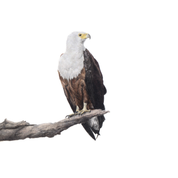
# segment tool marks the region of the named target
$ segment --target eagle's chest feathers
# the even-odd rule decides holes
[[[84,62],[83,49],[82,51],[75,53],[69,53],[67,52],[62,55],[59,60],[58,68],[58,72],[59,71],[61,76],[65,79],[69,80],[70,79],[76,78],[81,72],[84,66]]]

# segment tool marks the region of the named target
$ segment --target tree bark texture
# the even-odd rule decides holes
[[[1,123],[0,124],[0,141],[7,141],[23,139],[28,138],[48,137],[54,137],[54,136],[59,134],[64,130],[65,130],[74,125],[86,122],[89,119],[95,116],[98,116],[103,115],[109,112],[110,111],[106,111],[97,109],[96,110],[92,110],[91,112],[83,114],[84,115],[77,115],[70,118],[66,118],[58,122],[54,123],[46,123],[37,125],[33,124],[29,124],[29,123],[25,121],[17,122],[13,122],[6,119]]]

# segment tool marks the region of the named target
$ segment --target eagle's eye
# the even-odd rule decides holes
[[[79,36],[82,36],[82,34],[79,34]]]

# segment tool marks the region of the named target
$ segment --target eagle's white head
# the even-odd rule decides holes
[[[66,46],[66,52],[60,57],[58,65],[58,71],[59,71],[61,76],[66,79],[71,79],[78,76],[78,75],[81,71],[83,68],[83,63],[84,59],[83,52],[85,50],[84,43],[87,38],[91,38],[91,37],[88,33],[80,32],[73,32],[68,36]]]
[[[77,50],[79,52],[80,50],[84,51],[85,50],[84,45],[84,43],[87,38],[91,39],[91,37],[88,33],[82,32],[73,32],[68,36],[66,46],[66,52],[70,51],[71,52]]]

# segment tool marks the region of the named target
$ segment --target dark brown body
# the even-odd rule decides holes
[[[64,79],[63,79],[58,70],[59,77],[61,81],[65,94],[69,102],[70,103],[74,106],[73,107],[75,106],[75,108],[71,108],[76,111],[76,106],[78,106],[80,110],[83,108],[83,103],[87,103],[87,109],[93,109],[93,106],[89,98],[87,91],[85,80],[85,68],[83,68],[80,74],[75,78],[70,80]]]

